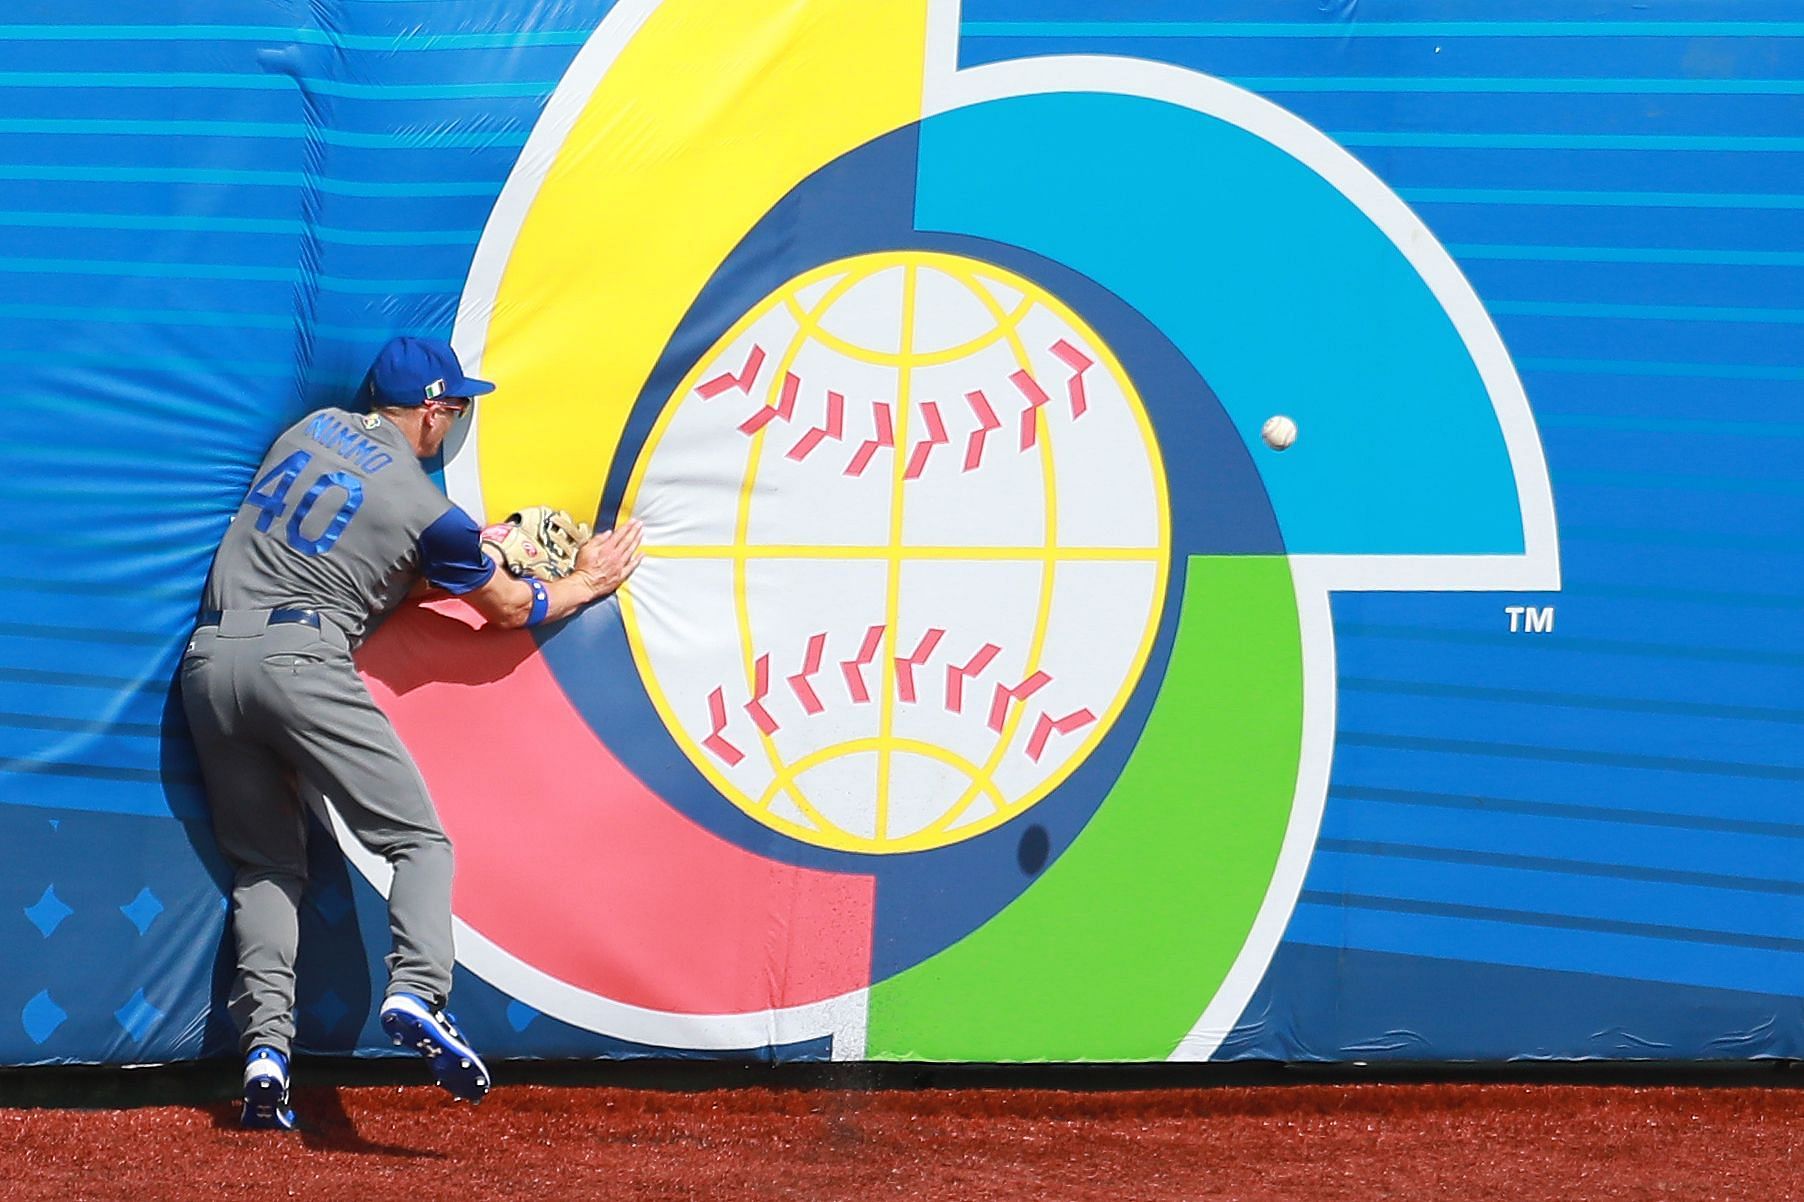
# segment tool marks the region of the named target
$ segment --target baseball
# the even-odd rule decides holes
[[[1095,332],[1039,285],[988,264],[936,252],[895,251],[843,260],[798,276],[756,305],[705,354],[670,399],[642,450],[621,509],[644,522],[651,553],[622,604],[628,638],[654,704],[683,751],[726,800],[784,835],[840,851],[895,852],[943,846],[999,825],[1045,796],[1092,752],[1124,706],[1148,656],[1167,588],[1170,530],[1163,464],[1134,385]]]
[[[1292,419],[1283,415],[1276,415],[1267,419],[1262,427],[1261,434],[1264,441],[1271,448],[1278,451],[1284,450],[1293,444],[1297,436],[1297,427]]]

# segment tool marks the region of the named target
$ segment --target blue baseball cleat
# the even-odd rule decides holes
[[[258,1046],[247,1056],[243,1078],[243,1109],[240,1126],[247,1129],[278,1130],[294,1130],[297,1126],[295,1115],[288,1105],[289,1089],[288,1061],[285,1055],[266,1046]]]
[[[491,1085],[488,1070],[476,1052],[463,1037],[449,1014],[411,993],[397,992],[385,998],[380,1011],[380,1025],[396,1045],[411,1047],[430,1061],[437,1084],[458,1098],[479,1103]]]

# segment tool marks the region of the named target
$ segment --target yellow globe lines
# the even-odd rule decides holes
[[[1155,637],[1169,576],[1170,526],[1165,472],[1146,409],[1115,355],[1076,313],[1031,280],[992,265],[942,252],[892,251],[835,261],[795,277],[751,308],[701,357],[667,402],[639,454],[621,509],[647,523],[648,560],[621,599],[626,634],[649,696],[681,750],[722,796],[761,824],[809,844],[844,851],[891,854],[946,846],[995,828],[1035,805],[1075,771],[1108,733],[1140,678]]]

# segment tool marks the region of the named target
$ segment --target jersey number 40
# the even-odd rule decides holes
[[[363,484],[359,477],[349,472],[335,471],[320,475],[296,502],[284,528],[284,539],[290,547],[311,557],[329,551],[344,531],[363,502]],[[256,525],[260,532],[269,532],[273,523],[289,510],[288,495],[313,458],[308,451],[296,451],[270,469],[249,491],[245,501],[261,509]],[[343,494],[336,511],[316,537],[307,538],[302,529],[320,498],[334,488],[341,489]]]

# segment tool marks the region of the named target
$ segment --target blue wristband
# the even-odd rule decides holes
[[[525,581],[533,595],[532,607],[525,623],[525,627],[533,627],[543,622],[548,614],[550,602],[548,589],[543,582],[535,578],[530,578]]]

